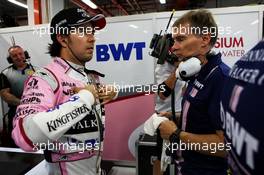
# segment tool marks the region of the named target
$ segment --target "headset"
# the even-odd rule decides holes
[[[26,51],[24,51],[25,59],[26,60],[30,59],[29,53]],[[8,55],[7,60],[9,64],[13,64],[13,61],[9,53],[9,57]],[[8,50],[8,52],[13,48],[23,48],[17,45],[13,45],[15,46],[11,46]]]
[[[181,79],[179,80],[187,81],[192,77],[196,75],[200,72],[201,68],[202,67],[201,62],[198,58],[194,57],[192,57],[185,61],[183,61],[181,62],[176,70],[175,74],[176,78]]]
[[[179,80],[187,81],[191,79],[197,75],[200,72],[202,65],[201,61],[196,57],[192,57],[186,60],[181,62],[176,70],[175,74],[176,78],[181,79]],[[207,59],[217,54],[213,51],[209,51],[206,55],[206,59]]]
[[[154,34],[151,40],[149,47],[151,49],[153,49],[150,54],[153,57],[158,59],[157,62],[157,64],[164,64],[165,62],[166,61],[172,65],[174,65],[175,62],[179,61],[178,57],[172,52],[171,52],[170,48],[173,46],[174,42],[173,38],[171,33],[167,33],[168,28],[174,14],[175,10],[173,9],[165,31],[164,35],[162,35],[162,29],[159,34]]]

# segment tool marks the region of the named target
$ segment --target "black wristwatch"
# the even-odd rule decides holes
[[[179,143],[180,141],[180,133],[183,131],[179,128],[177,128],[177,130],[170,135],[169,140],[171,143]]]

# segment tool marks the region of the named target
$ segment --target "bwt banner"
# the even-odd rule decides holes
[[[106,44],[96,45],[96,61],[99,62],[104,62],[109,61],[110,58],[113,58],[114,61],[119,61],[121,60],[126,61],[130,60],[132,51],[135,52],[136,57],[134,58],[137,60],[143,60],[143,50],[146,46],[146,43],[144,42],[130,42],[132,43],[123,44],[125,43],[113,44]]]

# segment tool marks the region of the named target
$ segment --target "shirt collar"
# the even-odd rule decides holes
[[[200,73],[199,74],[199,78],[200,76],[202,77],[206,77],[212,69],[218,65],[222,62],[221,57],[221,53],[217,53],[219,54],[211,55],[207,56],[208,61],[201,69]]]
[[[30,68],[29,64],[27,64],[25,68],[20,71],[23,71],[27,69]],[[13,64],[12,63],[12,68],[16,70],[18,70],[16,66]]]
[[[67,60],[67,61],[64,59],[60,57],[55,57],[54,61],[61,66],[64,70],[66,72],[71,68],[83,74],[85,67],[81,65],[78,65]]]
[[[68,63],[69,63],[70,66],[77,70],[81,72],[84,72],[85,67],[81,65],[79,65],[69,61],[65,61]]]

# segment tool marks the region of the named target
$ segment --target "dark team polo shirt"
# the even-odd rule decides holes
[[[27,67],[25,69],[21,70],[17,70],[16,67],[12,66],[10,66],[2,71],[0,75],[0,89],[10,88],[10,92],[14,95],[19,98],[21,97],[23,92],[24,82],[27,78],[28,76],[33,74],[34,72],[30,66],[28,64]]]
[[[181,120],[182,118],[182,124],[181,128],[187,132],[198,134],[215,134],[217,130],[221,130],[220,109],[220,95],[225,85],[224,83],[227,76],[229,72],[229,67],[222,62],[221,57],[221,53],[213,55],[207,57],[208,63],[204,65],[196,78],[191,80],[188,84],[188,86],[183,98],[182,105],[183,106]],[[226,164],[226,159],[220,158],[219,157],[202,154],[191,150],[187,150],[182,152],[184,160],[183,164],[183,168],[194,168],[217,169],[225,169],[227,165]],[[210,145],[199,145],[204,149],[214,149],[214,144]]]
[[[221,113],[222,127],[224,128],[225,134],[226,142],[232,143],[232,148],[228,154],[228,162],[235,175],[264,175],[264,99],[264,43],[262,40],[250,51],[246,54],[237,62],[235,64],[230,73],[221,98]]]

